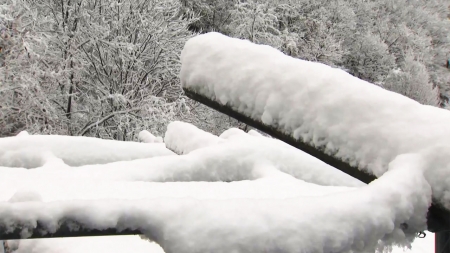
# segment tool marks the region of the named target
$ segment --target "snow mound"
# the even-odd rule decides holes
[[[259,136],[262,137],[263,135],[257,131],[252,129],[253,130],[248,131],[248,134],[255,136]]]
[[[140,132],[139,131],[138,138],[140,142],[149,143],[163,143],[163,141],[162,137],[157,137],[152,134],[148,131],[146,130],[144,130]]]
[[[167,128],[165,135],[165,141],[168,148],[174,151],[179,154],[186,154],[194,150],[205,147],[215,145],[223,141],[216,136],[212,134],[199,129],[195,126],[191,124],[179,121],[175,121],[170,123]]]
[[[23,136],[27,136],[30,134],[26,131],[22,131],[16,135],[18,137]]]

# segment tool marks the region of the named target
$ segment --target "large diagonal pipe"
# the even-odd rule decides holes
[[[376,177],[361,170],[340,159],[327,154],[319,149],[292,137],[271,126],[266,125],[259,121],[253,119],[234,110],[230,107],[226,105],[223,105],[216,101],[210,99],[187,88],[183,88],[186,96],[209,107],[261,131],[262,131],[294,147],[299,149],[308,154],[326,163],[367,184],[376,179]],[[446,231],[450,229],[450,212],[436,203],[433,203],[429,209],[427,216],[427,222],[428,230],[432,232]]]

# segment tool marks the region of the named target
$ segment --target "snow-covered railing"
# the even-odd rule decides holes
[[[94,160],[76,167],[65,164],[63,157],[69,154],[53,150],[54,144],[64,140],[67,149],[75,151],[87,139],[83,137],[45,136],[23,136],[0,139],[0,147],[24,162],[25,167],[30,167],[26,162],[37,156],[27,150],[37,150],[43,142],[47,144],[41,154],[45,163],[33,169],[10,167],[0,167],[0,239],[14,239],[114,235],[141,233],[158,244],[167,252],[298,252],[299,245],[306,251],[338,252],[371,250],[397,243],[406,245],[414,239],[415,234],[425,228],[425,214],[429,203],[426,197],[427,182],[422,178],[417,157],[405,155],[389,165],[393,168],[373,184],[367,185],[283,142],[253,133],[248,134],[238,129],[229,129],[219,136],[208,134],[189,124],[174,121],[169,126],[164,139],[166,147],[184,155],[150,154],[150,158],[131,160],[121,153],[123,161],[99,164]],[[122,142],[109,142],[110,148],[125,148]],[[146,143],[142,148],[162,147],[154,143]],[[28,149],[12,143],[27,143]],[[36,245],[44,244],[45,239],[35,241]],[[414,168],[406,176],[402,177],[410,167]],[[97,155],[95,149],[91,149],[93,158]],[[134,237],[136,243],[141,239]]]
[[[285,133],[274,127],[261,122],[245,115],[235,110],[231,107],[220,103],[212,99],[197,93],[190,89],[185,87],[184,92],[186,96],[209,107],[236,119],[250,126],[269,134],[269,135],[295,147],[312,156],[330,165],[363,182],[368,183],[376,179],[376,177],[366,172],[360,170],[355,166],[350,165],[348,162],[345,162],[340,159],[326,153],[322,149],[314,147]]]
[[[253,119],[234,110],[230,107],[219,103],[211,99],[201,95],[193,91],[188,88],[184,88],[185,95],[190,98],[207,106],[236,119],[248,125],[264,132],[276,138],[301,150],[310,155],[359,180],[368,184],[377,178],[375,176],[364,171],[359,170],[356,166],[352,166],[351,164],[324,152],[322,149],[311,146],[286,134],[275,128]],[[429,231],[433,232],[446,231],[450,230],[450,212],[440,204],[436,203],[433,203],[428,210],[427,219],[427,226]]]
[[[134,142],[120,142],[87,137],[78,138],[74,138],[67,136],[30,135],[25,132],[21,132],[18,136],[12,137],[2,138],[0,142],[0,167],[15,167],[34,168],[43,166],[46,164],[59,163],[75,167],[91,164],[105,164],[113,162],[139,159],[160,156],[175,155],[172,151],[168,150],[163,143],[155,143],[149,144]]]
[[[450,123],[450,112],[442,109],[422,105],[410,99],[386,90],[352,76],[345,72],[322,64],[304,61],[286,56],[274,48],[227,37],[217,33],[210,33],[190,39],[183,50],[181,77],[183,88],[187,96],[223,113],[271,135],[368,184],[386,172],[391,161],[401,154],[416,153],[426,160],[424,175],[432,187],[434,203],[430,207],[428,215],[428,230],[433,231],[450,230],[450,194],[450,183],[450,161],[443,157],[449,157],[450,153],[448,127]]]

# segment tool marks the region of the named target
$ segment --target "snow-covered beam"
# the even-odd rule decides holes
[[[92,164],[106,164],[119,161],[125,161],[162,156],[171,156],[176,154],[169,150],[161,143],[116,142],[112,140],[106,140],[89,137],[82,137],[50,135],[30,135],[23,131],[19,136],[3,138],[0,139],[0,166],[7,167],[20,167],[29,169],[40,167],[47,163],[53,163],[58,162],[75,167]]]
[[[183,88],[187,96],[284,141],[366,183],[380,177],[389,170],[389,163],[402,154],[416,154],[423,159],[423,175],[431,186],[433,202],[428,215],[428,228],[433,231],[450,230],[450,194],[450,136],[447,129],[450,124],[450,112],[439,108],[422,105],[408,98],[357,78],[342,70],[317,63],[292,58],[271,47],[254,44],[248,41],[230,38],[217,33],[209,33],[192,38],[186,43],[181,56],[182,67],[180,76]]]
[[[321,150],[294,138],[282,132],[278,129],[272,126],[268,126],[260,121],[255,120],[234,110],[229,106],[223,105],[218,102],[208,98],[193,91],[188,88],[183,88],[186,96],[209,107],[236,119],[248,125],[266,133],[286,143],[291,145],[328,164],[365,183],[369,183],[376,179],[376,177],[366,172],[360,170],[356,167],[340,159],[325,153]],[[450,212],[439,204],[435,203],[429,208],[427,219],[428,230],[432,232],[446,231],[450,229]]]
[[[296,139],[274,127],[253,119],[234,110],[229,106],[220,104],[219,102],[215,101],[193,91],[188,88],[184,88],[185,95],[190,98],[205,105],[240,121],[250,126],[266,133],[286,143],[291,145],[328,164],[365,183],[369,183],[377,178],[376,177],[360,170],[356,167],[338,158],[327,154],[321,150],[314,147],[300,140]]]

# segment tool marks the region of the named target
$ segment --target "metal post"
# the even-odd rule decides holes
[[[444,231],[446,232],[441,232],[435,233],[435,253],[450,253],[450,231]]]

